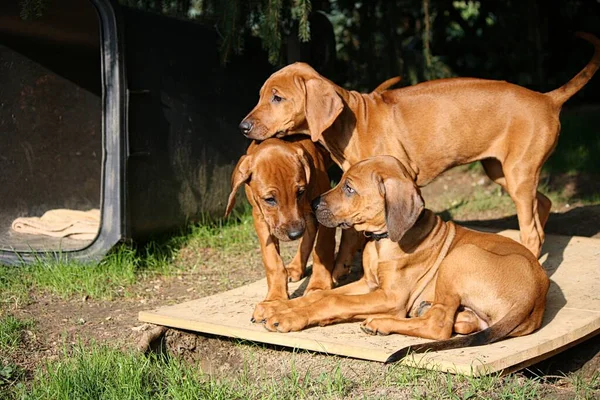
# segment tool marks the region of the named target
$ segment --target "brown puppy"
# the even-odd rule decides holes
[[[581,33],[581,37],[595,45],[596,51],[590,63],[566,85],[547,93],[539,93],[507,82],[465,78],[437,80],[399,89],[362,94],[344,89],[316,73],[310,66],[300,63],[289,65],[270,76],[261,89],[259,102],[240,124],[240,128],[247,137],[258,140],[295,133],[310,132],[313,141],[318,141],[330,152],[333,159],[344,171],[359,161],[372,156],[383,154],[393,155],[405,165],[410,177],[420,186],[426,185],[442,172],[454,166],[481,160],[487,175],[506,190],[515,202],[521,234],[521,241],[535,256],[539,255],[544,238],[543,228],[550,212],[551,201],[537,190],[541,167],[556,145],[560,127],[559,114],[563,103],[584,86],[600,66],[600,41],[593,35]]]
[[[326,169],[330,161],[326,151],[304,136],[295,136],[287,140],[271,139],[258,144],[254,142],[248,147],[247,154],[241,157],[232,173],[232,190],[227,204],[226,217],[231,211],[235,203],[235,195],[239,187],[245,183],[246,195],[252,207],[254,225],[260,244],[268,285],[268,291],[265,301],[288,299],[287,280],[296,281],[303,277],[309,255],[313,252],[313,272],[305,293],[321,289],[330,289],[339,277],[347,273],[354,254],[364,243],[362,237],[354,231],[344,231],[337,260],[334,267],[335,235],[335,228],[328,228],[318,225],[310,206],[310,200],[331,188]],[[286,269],[279,253],[279,241],[288,241],[300,239],[298,250],[294,258]],[[262,315],[255,312],[253,317],[262,321]],[[316,245],[313,251],[316,236]]]
[[[272,304],[263,312],[267,317],[265,327],[270,330],[284,332],[299,330],[311,325],[323,325],[346,320],[365,319],[361,329],[370,334],[386,334],[395,333],[441,340],[412,347],[413,351],[437,350],[490,343],[508,336],[527,335],[540,327],[544,311],[549,280],[536,258],[521,244],[500,235],[472,231],[443,220],[425,208],[419,191],[407,169],[393,156],[378,156],[355,164],[344,175],[339,185],[312,202],[319,222],[328,227],[352,227],[374,238],[365,247],[363,259],[364,277],[357,282],[332,290],[316,292],[306,297]],[[407,354],[404,349],[387,361],[393,361]],[[454,332],[473,335],[449,339]]]

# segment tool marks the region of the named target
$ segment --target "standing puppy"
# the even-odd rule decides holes
[[[303,298],[270,304],[262,313],[266,316],[265,327],[270,330],[284,332],[299,330],[311,325],[323,325],[348,320],[365,319],[361,329],[370,334],[384,334],[397,333],[439,340],[411,347],[413,351],[439,350],[490,343],[506,337],[527,335],[540,327],[545,308],[549,280],[536,258],[521,244],[500,235],[472,231],[442,220],[425,207],[418,189],[407,170],[398,160],[390,156],[378,156],[355,164],[344,175],[339,185],[312,202],[319,222],[328,227],[353,227],[374,239],[366,245],[363,256],[364,277],[358,281],[336,289],[314,293]],[[395,361],[407,354],[404,348],[387,361]],[[453,332],[470,335],[450,339]]]
[[[259,241],[268,284],[268,292],[264,302],[288,298],[287,281],[297,281],[303,277],[309,255],[313,253],[313,272],[305,294],[315,290],[330,289],[339,277],[345,274],[355,252],[364,242],[355,231],[343,232],[337,261],[334,268],[335,236],[335,228],[326,228],[318,224],[311,209],[310,201],[331,188],[326,168],[330,162],[326,151],[314,144],[309,138],[298,136],[288,140],[270,139],[259,144],[254,142],[249,147],[246,154],[240,158],[232,174],[232,190],[227,204],[226,217],[231,211],[235,203],[235,195],[240,186],[244,183],[247,198],[251,205],[254,225]],[[289,265],[285,267],[279,252],[279,241],[292,241],[300,240],[298,251]],[[262,316],[255,310],[253,319],[261,320]]]
[[[345,90],[319,74],[307,64],[298,63],[284,67],[269,77],[261,89],[259,102],[240,124],[241,131],[248,138],[260,140],[275,136],[309,132],[312,140],[321,144],[330,152],[333,159],[344,171],[359,161],[380,154],[393,155],[405,165],[410,178],[420,186],[425,186],[444,171],[455,166],[481,160],[487,175],[508,192],[515,203],[522,243],[535,255],[539,256],[544,238],[544,226],[550,213],[551,201],[537,190],[541,168],[555,147],[560,129],[559,113],[563,104],[586,84],[600,66],[600,40],[593,35],[581,33],[580,37],[595,45],[595,54],[586,67],[570,81],[561,87],[548,93],[539,93],[507,82],[468,78],[441,79],[395,90],[376,91],[366,94]]]

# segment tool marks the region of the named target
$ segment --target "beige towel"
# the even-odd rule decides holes
[[[67,237],[78,240],[93,240],[97,235],[100,223],[100,212],[97,208],[86,211],[82,211],[66,209],[56,209],[54,210],[49,210],[40,217],[21,217],[14,220],[12,224],[12,229],[16,232],[29,234],[44,235],[55,237]]]

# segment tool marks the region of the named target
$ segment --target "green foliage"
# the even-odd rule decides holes
[[[229,256],[255,250],[257,242],[251,216],[248,206],[235,212],[233,217],[226,219],[214,219],[207,217],[197,224],[191,225],[178,235],[164,237],[140,246],[122,245],[115,248],[102,260],[96,264],[91,264],[70,260],[65,256],[44,257],[40,255],[32,264],[15,267],[0,266],[0,304],[5,303],[19,304],[28,301],[29,291],[36,290],[53,294],[63,298],[78,296],[108,300],[129,295],[129,288],[141,279],[161,275],[169,275],[178,271],[179,267],[175,260],[180,249],[184,246],[199,250],[210,248],[226,252]]]
[[[31,20],[42,16],[46,8],[46,0],[20,0],[21,8],[21,12],[20,14],[22,19],[27,20]]]
[[[347,390],[349,381],[343,376],[339,367],[329,373],[312,376],[310,371],[298,371],[293,364],[288,375],[258,380],[249,375],[247,370],[234,378],[218,379],[204,374],[200,368],[176,360],[158,356],[154,354],[147,356],[132,352],[124,352],[105,346],[94,345],[89,348],[79,345],[66,352],[61,360],[50,362],[44,367],[37,370],[30,388],[21,387],[14,390],[14,397],[24,399],[206,399],[238,399],[267,398],[276,399],[341,398]]]
[[[208,219],[196,225],[191,226],[187,240],[187,246],[209,248],[224,251],[231,254],[247,252],[257,248],[258,245],[254,228],[252,216],[248,211],[234,218],[213,220]]]
[[[222,398],[226,389],[202,381],[202,376],[196,368],[185,366],[175,361],[167,361],[153,355],[148,358],[138,353],[129,352],[125,353],[103,346],[95,346],[88,348],[76,347],[60,361],[50,362],[45,369],[38,369],[30,389],[17,391],[17,397],[24,399],[139,399],[161,398],[180,399],[205,398]]]
[[[259,28],[258,33],[262,40],[263,46],[268,51],[269,61],[273,64],[278,64],[281,45],[281,29],[280,24],[282,8],[283,4],[282,0],[268,0],[263,6],[260,19],[259,17]]]
[[[87,264],[82,262],[70,260],[63,256],[51,257],[44,257],[40,255],[34,263],[17,267],[0,266],[0,303],[19,303],[28,301],[29,290],[38,290],[54,294],[63,298],[68,298],[75,295],[92,297],[98,299],[109,299],[127,295],[126,288],[145,275],[168,274],[177,268],[171,263],[183,236],[176,236],[162,243],[152,242],[139,248],[123,245],[116,248],[97,264]]]
[[[400,75],[407,84],[456,75],[505,80],[542,91],[554,89],[573,77],[583,63],[590,60],[584,42],[572,45],[574,28],[595,33],[600,22],[599,4],[591,1],[569,0],[558,2],[555,7],[546,7],[542,0],[521,1],[433,0],[375,0],[369,1],[340,0],[118,0],[124,5],[180,18],[195,19],[216,29],[221,39],[220,54],[224,64],[235,54],[241,53],[249,36],[259,37],[271,63],[275,65],[285,65],[285,38],[297,29],[299,41],[322,40],[322,36],[313,38],[309,20],[312,12],[324,12],[334,27],[337,54],[336,75],[329,78],[345,86],[368,92],[388,77]],[[23,18],[32,18],[42,15],[45,9],[52,6],[51,0],[21,0]],[[597,84],[592,81],[583,95],[597,99]]]
[[[223,63],[227,62],[233,54],[238,54],[242,52],[244,45],[244,40],[247,35],[255,35],[261,39],[263,47],[268,53],[269,61],[275,65],[280,64],[283,35],[288,33],[292,24],[298,23],[298,35],[300,40],[305,42],[310,40],[310,31],[309,16],[312,8],[310,0],[205,0],[192,2],[188,0],[161,1],[153,0],[119,0],[123,5],[180,17],[191,17],[215,24],[221,37],[221,58]]]
[[[0,318],[0,349],[9,350],[13,350],[21,344],[23,331],[32,327],[34,323],[31,321],[21,320],[9,314]]]
[[[220,31],[224,33],[223,37],[222,35],[220,54],[221,53],[222,62],[225,63],[232,53],[240,53],[243,48],[243,30],[240,26],[242,17],[246,11],[245,8],[247,3],[242,0],[232,0],[217,3],[215,6],[221,15],[219,27]]]
[[[310,28],[308,18],[312,8],[310,0],[294,0],[293,5],[291,9],[291,13],[292,19],[298,21],[299,28],[298,33],[299,39],[303,42],[308,42],[310,39]]]
[[[25,388],[22,382],[19,381],[23,379],[25,371],[20,367],[13,363],[0,361],[0,396],[2,396],[3,392],[8,393],[14,390],[22,390]]]

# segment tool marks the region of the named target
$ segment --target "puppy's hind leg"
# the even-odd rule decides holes
[[[496,183],[503,187],[509,194],[515,203],[521,236],[521,243],[527,247],[534,255],[538,256],[545,237],[544,227],[548,219],[552,203],[550,199],[537,190],[541,166],[539,162],[540,167],[525,167],[536,164],[532,161],[525,162],[510,160],[503,165],[496,159],[486,159],[481,161],[487,175]]]
[[[453,329],[455,333],[464,334],[464,335],[473,333],[484,329],[488,327],[488,324],[484,321],[472,310],[461,306],[458,310],[455,319]],[[417,317],[422,316],[431,308],[432,304],[431,302],[424,301],[418,306]]]
[[[384,335],[395,333],[437,340],[447,339],[451,337],[453,331],[456,312],[460,304],[460,298],[457,296],[444,296],[444,302],[434,303],[431,307],[423,316],[412,318],[371,318],[367,319],[362,323],[361,328],[365,333]]]

